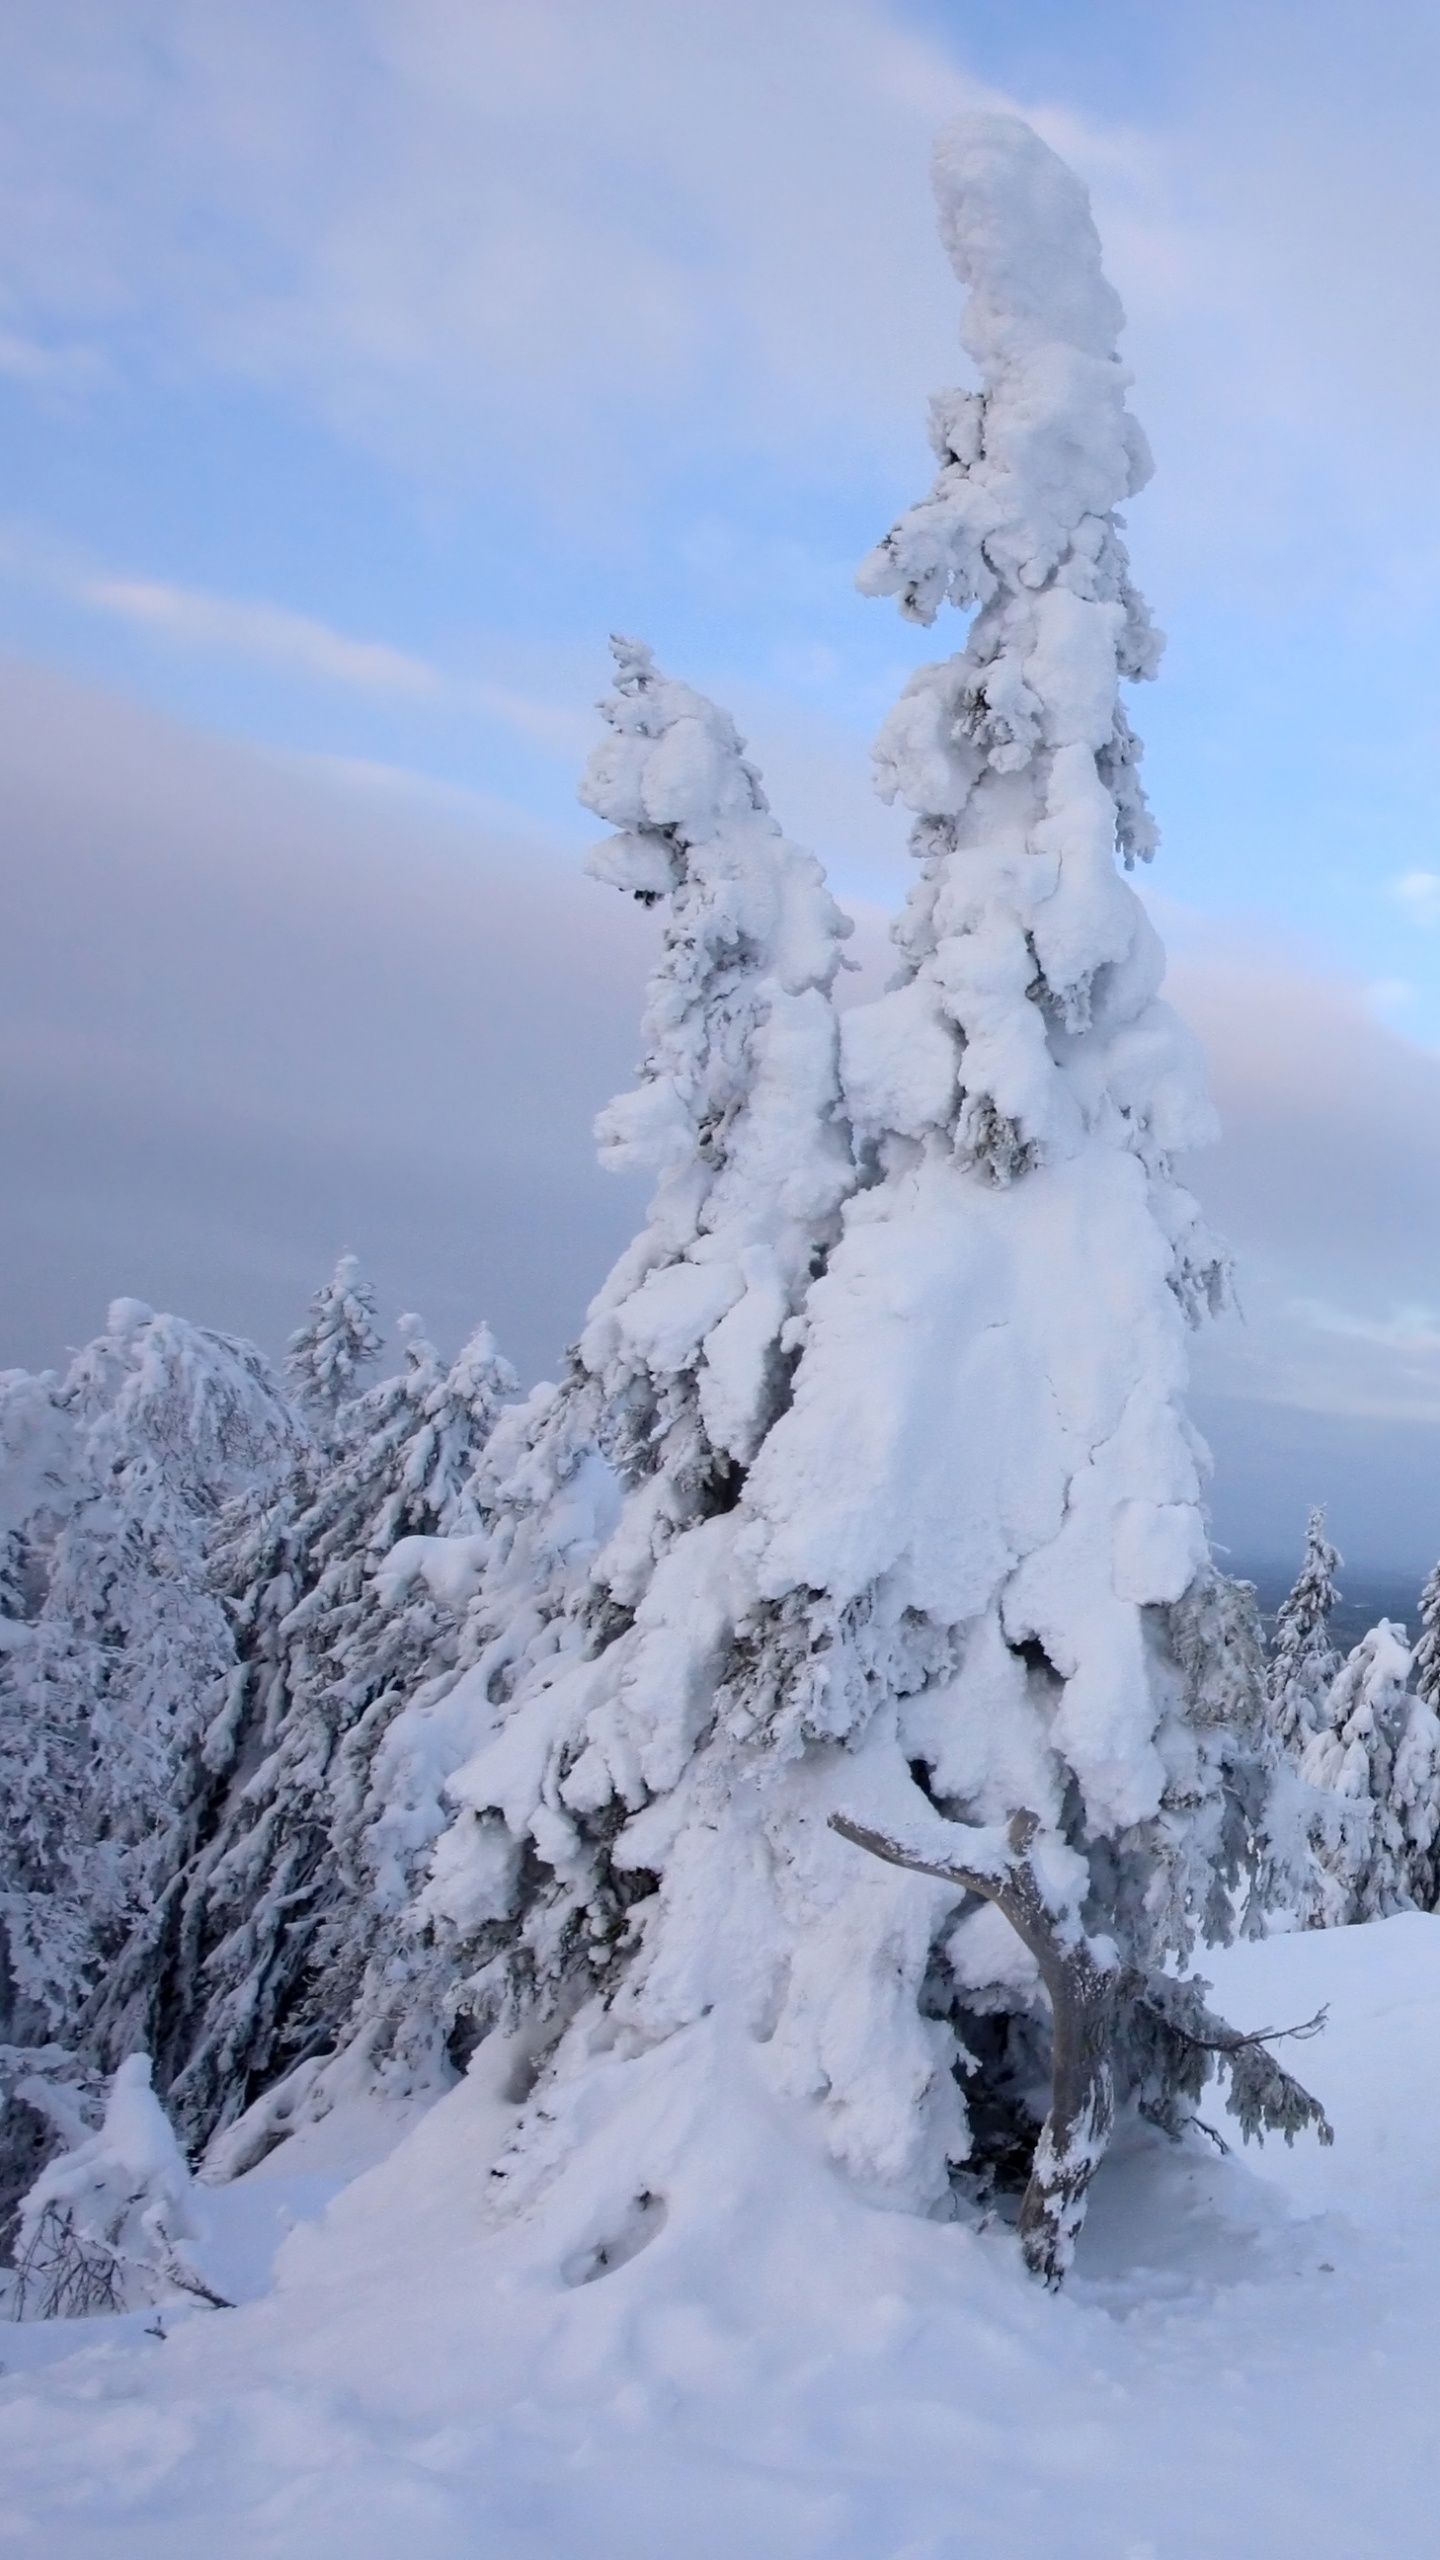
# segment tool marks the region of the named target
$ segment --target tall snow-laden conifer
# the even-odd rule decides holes
[[[933,404],[937,483],[863,565],[861,585],[928,623],[946,600],[976,612],[964,649],[913,677],[876,747],[881,791],[909,805],[921,875],[899,933],[903,983],[846,1026],[846,1099],[881,1178],[852,1204],[844,1240],[815,1291],[795,1400],[755,1469],[756,1574],[776,1631],[804,1625],[803,1673],[788,1713],[802,1731],[843,1741],[875,1774],[850,1780],[847,1807],[880,1833],[865,1796],[910,1767],[927,1806],[896,1817],[891,1852],[961,1882],[982,1901],[936,1946],[933,1905],[909,1904],[922,1936],[906,1967],[928,2015],[930,2067],[914,2052],[908,2173],[922,2192],[992,2123],[1023,2122],[1037,2027],[1051,2043],[1052,2101],[1021,2215],[1027,2256],[1048,2275],[1062,2273],[1121,2079],[1162,2117],[1173,2104],[1150,2026],[1162,1967],[1230,1928],[1229,1896],[1247,1851],[1259,1703],[1253,1608],[1210,1564],[1201,1506],[1203,1455],[1183,1413],[1185,1324],[1222,1300],[1226,1266],[1173,1173],[1174,1156],[1213,1134],[1191,1041],[1158,998],[1164,955],[1118,867],[1154,848],[1118,683],[1153,674],[1159,647],[1131,578],[1116,509],[1150,474],[1115,345],[1121,320],[1081,186],[1034,134],[1008,118],[970,117],[942,136],[934,162],[942,235],[969,297],[962,333],[982,385]],[[946,2027],[971,2056],[968,2138],[946,2066]]]
[[[817,861],[783,838],[727,714],[660,672],[642,645],[616,640],[617,692],[603,707],[612,734],[591,760],[580,796],[618,830],[590,859],[594,874],[664,911],[664,938],[647,992],[641,1084],[602,1113],[596,1132],[607,1164],[651,1167],[659,1181],[644,1228],[598,1295],[560,1385],[541,1387],[500,1425],[479,1478],[489,1542],[458,1681],[416,1701],[389,1738],[415,1842],[444,1819],[441,1788],[467,1743],[472,1757],[450,1787],[459,1804],[415,1913],[433,1973],[482,2026],[497,2014],[553,2035],[568,2008],[625,1971],[653,1883],[652,1853],[629,1818],[649,1803],[681,1816],[713,1717],[713,1687],[732,1635],[727,1565],[746,1468],[789,1393],[807,1287],[833,1241],[854,1171],[839,1099],[832,985],[849,925],[830,899]]]
[[[470,1475],[512,1377],[483,1330],[447,1371],[415,1318],[401,1318],[405,1369],[330,1409],[324,1446],[300,1474],[308,1500],[238,1507],[216,1560],[236,1577],[231,1599],[243,1654],[238,1674],[214,1693],[194,1786],[203,1808],[193,1853],[118,1968],[98,2024],[112,2058],[142,2042],[154,2047],[174,2111],[192,2141],[203,2140],[306,2055],[334,2047],[359,1978],[377,1915],[338,1840],[388,1717],[459,1618],[408,1599],[398,1606],[378,1572],[397,1542],[427,1539],[463,1521]]]
[[[916,677],[880,741],[882,781],[912,805],[922,876],[901,931],[903,984],[845,1020],[844,1091],[866,1172],[833,1242],[835,1193],[809,1206],[819,1275],[768,1339],[766,1431],[729,1444],[728,1499],[656,1544],[668,1412],[706,1411],[701,1315],[713,1309],[700,1242],[603,1296],[581,1357],[654,1355],[676,1307],[674,1390],[639,1397],[645,1428],[610,1442],[627,1491],[621,1517],[556,1626],[529,1615],[523,1648],[498,1629],[490,1662],[498,1734],[450,1784],[462,1813],[440,1844],[423,1907],[486,1955],[466,1991],[536,2037],[547,2009],[559,2037],[500,2179],[563,2225],[592,2217],[597,2175],[653,2204],[692,2122],[731,2110],[756,2076],[818,2124],[835,2155],[870,2192],[933,2209],[967,2158],[1035,2147],[1021,2227],[1031,2265],[1063,2273],[1120,2079],[1127,2094],[1172,2126],[1222,2050],[1247,2129],[1316,2119],[1306,2095],[1164,1970],[1201,1932],[1224,1935],[1249,1830],[1242,1792],[1257,1758],[1261,1668],[1250,1598],[1211,1566],[1200,1505],[1201,1451],[1183,1416],[1184,1325],[1224,1292],[1224,1263],[1171,1172],[1174,1153],[1212,1134],[1191,1043],[1158,998],[1160,948],[1113,863],[1152,846],[1117,679],[1151,672],[1157,645],[1129,578],[1115,510],[1147,468],[1114,347],[1119,321],[1082,189],[1032,133],[1010,119],[964,118],[936,155],[943,232],[971,297],[965,333],[984,387],[936,403],[941,479],[868,564],[863,582],[928,619],[945,597],[980,610],[960,657]],[[729,1143],[734,1195],[762,1252],[774,1221],[738,1115],[699,1123],[673,1180],[701,1187],[710,1127]],[[790,1107],[790,1160],[826,1169],[833,1107],[818,1079],[806,1136]],[[622,730],[612,815],[633,827],[641,756]],[[663,891],[674,870],[641,830],[630,883]],[[678,1126],[664,1090],[635,1111],[640,1127]]]

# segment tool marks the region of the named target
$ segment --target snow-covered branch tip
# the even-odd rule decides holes
[[[1310,2019],[1293,2026],[1279,2029],[1271,2028],[1242,2032],[1226,2028],[1213,2035],[1187,2034],[1186,2040],[1204,2050],[1228,2055],[1252,2047],[1266,2047],[1276,2042],[1288,2040],[1306,2040],[1323,2031],[1328,2023],[1328,2004],[1324,2004]]]

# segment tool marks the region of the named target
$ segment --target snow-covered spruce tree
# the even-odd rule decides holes
[[[966,2158],[1034,2150],[1020,2224],[1030,2265],[1061,2275],[1121,2089],[1171,2127],[1220,2055],[1247,2131],[1317,2120],[1319,2110],[1259,2048],[1231,2035],[1165,1967],[1226,1928],[1250,1828],[1241,1782],[1258,1766],[1262,1675],[1251,1601],[1211,1566],[1200,1507],[1201,1451],[1182,1413],[1185,1323],[1221,1296],[1225,1265],[1170,1171],[1175,1152],[1211,1134],[1191,1044],[1157,996],[1162,954],[1113,860],[1152,845],[1116,681],[1152,670],[1157,647],[1129,579],[1114,510],[1146,468],[1114,348],[1119,321],[1082,189],[1024,125],[986,116],[951,127],[936,155],[943,230],[970,297],[965,335],[984,388],[936,403],[941,479],[862,574],[924,620],[946,597],[981,608],[961,655],[914,678],[879,745],[883,784],[912,805],[922,876],[900,933],[903,984],[845,1019],[844,1086],[868,1176],[781,1346],[800,1359],[732,1505],[690,1525],[635,1579],[629,1521],[653,1495],[642,1479],[589,1577],[622,1611],[565,1657],[526,1661],[491,1742],[450,1784],[463,1811],[439,1846],[425,1907],[496,1949],[467,1992],[525,2026],[546,2009],[565,2024],[502,2173],[511,2192],[583,2199],[616,2139],[597,2128],[661,2069],[695,2076],[688,2102],[634,2100],[630,2196],[663,2195],[668,2127],[724,2118],[748,2069],[816,2117],[834,2153],[871,2192],[933,2209]]]
[[[358,1394],[364,1372],[376,1364],[384,1345],[377,1327],[375,1294],[353,1254],[341,1255],[331,1278],[313,1295],[303,1324],[289,1337],[284,1366],[291,1395],[320,1440],[328,1435],[340,1407]]]
[[[1334,1578],[1343,1561],[1324,1534],[1325,1511],[1313,1508],[1308,1516],[1304,1557],[1296,1582],[1277,1612],[1267,1671],[1268,1722],[1274,1749],[1297,1755],[1317,1726],[1324,1703],[1341,1665],[1330,1635],[1330,1620],[1339,1598]]]
[[[1414,1684],[1417,1693],[1433,1711],[1440,1713],[1440,1563],[1436,1563],[1422,1589],[1419,1606],[1420,1634],[1414,1655]]]
[[[476,1483],[487,1531],[485,1570],[468,1621],[459,1677],[422,1693],[391,1730],[375,1794],[419,1884],[435,1833],[453,1822],[415,1911],[416,1973],[399,2008],[380,1984],[362,2034],[396,2042],[417,2071],[458,2003],[460,2048],[498,2014],[554,2036],[567,2009],[621,1971],[636,1942],[632,1911],[653,1881],[621,1833],[626,1807],[674,1788],[710,1718],[716,1664],[728,1638],[723,1566],[747,1464],[788,1395],[805,1290],[835,1238],[854,1167],[838,1102],[836,1021],[829,993],[850,927],[831,900],[816,860],[783,838],[727,714],[658,670],[645,647],[616,640],[617,692],[602,706],[612,734],[589,762],[581,799],[619,830],[590,857],[594,874],[664,911],[664,937],[647,992],[642,1080],[598,1121],[602,1162],[659,1175],[646,1223],[598,1295],[559,1386],[545,1384],[500,1423]],[[518,1755],[537,1790],[507,1823],[513,1793],[504,1771]],[[458,1819],[441,1789],[468,1751]],[[499,1724],[506,1730],[494,1753],[473,1757]],[[611,1761],[630,1773],[617,1796]]]
[[[336,1465],[345,1465],[345,1436],[338,1419],[383,1351],[374,1290],[352,1254],[343,1254],[332,1275],[311,1297],[303,1324],[289,1337],[284,1366],[297,1424],[289,1466],[278,1479],[257,1483],[233,1498],[217,1521],[209,1549],[210,1578],[230,1620],[235,1652],[222,1697],[211,1700],[179,1797],[168,1878],[107,1987],[102,2042],[113,2055],[167,2040],[159,2025],[166,2011],[168,1973],[160,1949],[187,1903],[194,1860],[211,1841],[240,1772],[249,1776],[270,1750],[287,1709],[291,1646],[285,1623],[314,1578],[312,1549],[326,1528],[326,1488]]]
[[[1340,1818],[1333,1807],[1321,1801],[1302,1773],[1302,1758],[1324,1715],[1326,1701],[1342,1663],[1330,1637],[1330,1618],[1339,1597],[1333,1577],[1343,1561],[1324,1535],[1324,1511],[1313,1508],[1308,1517],[1304,1557],[1297,1580],[1277,1613],[1266,1673],[1265,1754],[1267,1769],[1263,1808],[1257,1824],[1257,1860],[1246,1912],[1246,1929],[1254,1935],[1281,1925],[1313,1925],[1335,1901],[1334,1882],[1317,1860],[1316,1841],[1334,1832]]]
[[[226,1618],[208,1584],[205,1543],[221,1506],[243,1488],[271,1481],[287,1467],[298,1435],[277,1383],[254,1348],[124,1298],[111,1306],[106,1331],[75,1359],[55,1402],[70,1431],[69,1482],[59,1523],[32,1545],[29,1570],[43,1574],[43,1594],[0,1664],[0,1756],[4,1772],[4,1923],[8,1980],[28,2037],[42,2030],[68,2041],[97,1973],[155,1889],[155,1854],[170,1825],[175,1781],[195,1738],[209,1689],[233,1660]]]
[[[1440,1722],[1428,1700],[1408,1689],[1413,1659],[1402,1628],[1383,1619],[1361,1639],[1335,1677],[1304,1746],[1299,1771],[1312,1861],[1310,1896],[1297,1915],[1310,1925],[1333,1926],[1384,1917],[1402,1909],[1435,1907],[1437,1829],[1440,1825]]]
[[[269,1482],[288,1465],[296,1431],[275,1380],[252,1348],[123,1299],[112,1306],[106,1332],[76,1358],[65,1380],[9,1380],[2,1428],[6,1445],[7,1619],[0,1659],[0,1981],[7,2103],[0,2131],[0,2213],[8,2230],[12,2208],[48,2155],[86,2077],[81,2056],[87,2001],[138,1920],[160,1895],[175,1848],[175,1807],[213,1685],[232,1663],[228,1626],[207,1581],[205,1545],[219,1508],[244,1485]]]
[[[513,1377],[483,1330],[447,1371],[415,1318],[401,1318],[405,1368],[332,1409],[308,1504],[272,1540],[264,1510],[242,1512],[231,1567],[253,1577],[233,1593],[236,1628],[257,1647],[225,1687],[198,1756],[212,1811],[188,1864],[175,1872],[165,1909],[135,1938],[96,2025],[111,2056],[152,2038],[171,2108],[190,2141],[200,2143],[308,2054],[333,2048],[346,2017],[377,1917],[339,1840],[389,1716],[458,1626],[458,1611],[384,1585],[378,1570],[398,1541],[431,1538],[464,1520],[470,1473]]]

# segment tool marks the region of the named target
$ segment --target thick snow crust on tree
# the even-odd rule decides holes
[[[625,2064],[612,2053],[586,2103],[614,2109],[544,2211],[497,2212],[493,2177],[519,2121],[504,2089],[516,2052],[494,2046],[384,2163],[335,2196],[340,2114],[206,2200],[202,2274],[247,2307],[9,2326],[0,2381],[0,2491],[16,2560],[460,2560],[736,2560],[1142,2560],[1264,2553],[1276,2560],[1388,2560],[1429,2548],[1440,2331],[1433,2127],[1440,2110],[1440,1920],[1413,1914],[1360,1928],[1296,1933],[1219,1953],[1215,1999],[1247,2029],[1329,2015],[1304,2062],[1336,2126],[1336,2143],[1221,2155],[1199,2135],[1176,2147],[1142,2125],[1101,2167],[1068,2291],[1057,2299],[1023,2277],[1008,2232],[875,2210],[755,2082],[753,2045],[726,2039],[711,2071],[692,2066],[693,2046],[725,2032],[714,2020]],[[731,2092],[726,2107],[696,2109],[707,2085]]]
[[[475,1479],[474,1510],[485,1536],[458,1559],[458,1589],[478,1558],[458,1678],[431,1683],[393,1727],[374,1791],[391,1802],[375,1836],[403,1834],[411,1861],[444,1833],[414,1916],[436,1957],[431,1978],[485,2021],[520,2008],[553,2015],[634,1950],[630,1908],[650,1887],[638,1832],[612,1861],[609,1845],[626,1811],[675,1787],[708,1716],[708,1689],[729,1628],[722,1567],[743,1469],[788,1392],[799,1308],[855,1175],[840,1103],[832,984],[849,926],[826,891],[818,863],[782,836],[728,715],[658,670],[643,645],[616,640],[617,691],[602,707],[612,733],[589,763],[581,798],[619,829],[590,859],[596,875],[665,911],[662,945],[647,991],[641,1083],[600,1115],[602,1160],[654,1169],[658,1184],[644,1229],[595,1299],[566,1375],[502,1418]],[[413,1987],[401,2043],[417,2045]],[[433,1587],[446,1559],[415,1557]]]
[[[927,617],[945,596],[980,609],[961,655],[913,680],[878,749],[882,785],[911,804],[922,874],[902,927],[896,988],[846,1017],[838,1087],[833,1064],[836,921],[813,865],[778,838],[727,721],[622,642],[612,729],[582,796],[625,831],[594,859],[603,877],[670,910],[649,1006],[646,1081],[599,1124],[604,1149],[662,1173],[651,1220],[594,1305],[571,1373],[495,1435],[491,1545],[472,1619],[474,1660],[439,1712],[479,1730],[415,1916],[453,1955],[459,2007],[550,2046],[524,2148],[600,2138],[582,2091],[609,2062],[724,2017],[868,2193],[934,2208],[985,2130],[987,2169],[1043,2115],[1048,2008],[1034,1957],[988,1903],[869,1862],[828,1827],[837,1809],[894,1832],[945,1816],[999,1838],[1018,1816],[1056,1943],[1129,1984],[1226,1929],[1247,1831],[1239,1764],[1258,1755],[1259,1658],[1247,1603],[1210,1566],[1201,1501],[1205,1455],[1183,1415],[1186,1325],[1223,1293],[1226,1267],[1171,1170],[1176,1153],[1212,1134],[1193,1045],[1158,997],[1163,955],[1114,858],[1150,848],[1118,682],[1151,672],[1158,648],[1129,579],[1115,509],[1144,473],[1114,342],[1119,322],[1082,189],[1026,127],[962,118],[938,147],[935,180],[983,390],[939,403],[941,480],[867,565],[864,581]],[[1109,2121],[1098,2087],[1065,2172],[1082,2189]]]

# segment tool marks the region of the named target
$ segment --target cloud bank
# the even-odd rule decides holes
[[[414,1303],[448,1345],[484,1312],[530,1375],[550,1368],[639,1212],[639,1193],[597,1170],[589,1136],[594,1111],[631,1077],[652,922],[557,851],[405,776],[310,771],[187,732],[127,702],[20,663],[0,664],[0,746],[10,779],[0,830],[8,930],[0,957],[7,1257],[0,1283],[0,1360],[48,1364],[93,1330],[109,1296],[125,1291],[278,1344],[339,1249],[356,1249],[375,1275],[388,1318]],[[1213,1505],[1219,1534],[1250,1559],[1290,1552],[1309,1500],[1330,1499],[1335,1532],[1356,1561],[1424,1569],[1440,1544],[1440,1061],[1374,1016],[1362,989],[1266,948],[1244,927],[1206,928],[1161,909],[1176,956],[1171,991],[1205,1043],[1226,1137],[1190,1171],[1210,1216],[1235,1245],[1245,1314],[1196,1341],[1197,1409],[1218,1453]],[[866,910],[857,943],[871,985],[887,965],[882,918]]]

